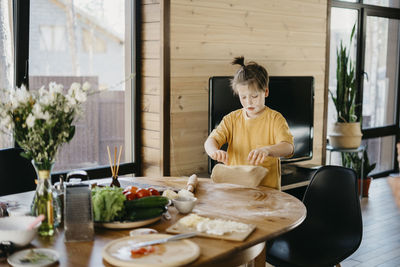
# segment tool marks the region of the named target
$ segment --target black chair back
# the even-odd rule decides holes
[[[36,189],[35,183],[36,175],[35,169],[29,160],[22,157],[20,154],[23,150],[19,148],[11,148],[7,149],[0,149],[0,196],[11,194],[24,192]]]
[[[328,230],[332,236],[346,236],[347,240],[351,239],[355,249],[352,251],[348,251],[349,255],[353,253],[360,243],[362,236],[362,218],[360,206],[360,201],[357,192],[357,177],[355,172],[351,169],[338,166],[323,166],[314,175],[304,195],[303,202],[307,209],[307,214],[306,221],[315,222],[313,221],[324,222],[320,226]]]
[[[267,242],[267,262],[276,266],[332,266],[338,264],[356,251],[360,245],[362,238],[362,218],[359,199],[357,192],[357,179],[355,171],[351,169],[338,166],[324,166],[317,170],[308,186],[304,196],[303,201],[307,209],[307,216],[303,223],[293,230]]]

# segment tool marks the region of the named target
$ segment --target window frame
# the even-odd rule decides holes
[[[126,87],[130,88],[129,99],[125,99],[130,102],[131,120],[127,126],[131,131],[130,138],[132,139],[127,142],[131,156],[131,162],[123,163],[119,166],[119,175],[132,174],[136,176],[141,176],[142,172],[140,152],[141,144],[141,130],[140,132],[141,118],[140,114],[141,108],[140,98],[141,92],[140,76],[141,74],[140,48],[141,38],[141,0],[125,0],[125,14],[129,15],[130,32],[126,31],[128,40],[130,53],[130,64],[123,63],[130,68],[130,72],[135,74]],[[14,61],[15,75],[15,83],[18,88],[24,83],[29,89],[29,40],[30,0],[13,0],[14,49],[15,55]],[[96,167],[82,169],[86,171],[91,179],[111,177],[110,165],[101,165]],[[68,171],[52,172],[52,182],[56,181],[60,175],[66,175]],[[19,146],[15,143],[15,147]]]
[[[338,0],[332,0],[330,7],[353,9],[358,10],[357,46],[356,67],[356,81],[359,92],[357,101],[360,103],[357,113],[362,115],[363,101],[363,90],[364,74],[365,72],[363,68],[365,61],[364,55],[366,46],[365,40],[366,32],[366,24],[368,16],[374,16],[386,18],[399,19],[400,21],[400,8],[384,7],[365,4],[360,1],[357,3],[345,2]],[[400,141],[400,57],[398,60],[398,73],[397,96],[395,114],[395,124],[379,127],[375,127],[362,130],[363,135],[362,140],[390,136],[395,136],[396,143]],[[397,163],[397,152],[394,146],[395,156],[393,162],[394,169],[381,172],[374,174],[373,177],[382,177],[386,176],[394,171],[399,172],[399,167]]]

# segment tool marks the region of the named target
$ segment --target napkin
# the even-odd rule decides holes
[[[258,186],[261,182],[268,172],[267,168],[261,166],[243,165],[229,166],[222,164],[217,164],[213,169],[211,175],[211,179],[216,183],[229,183],[242,185],[252,187]]]

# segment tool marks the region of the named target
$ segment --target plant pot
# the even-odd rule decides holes
[[[364,180],[358,179],[358,191],[360,196],[360,187],[361,181],[363,181],[363,185],[362,190],[363,188],[362,197],[368,197],[369,193],[369,189],[371,181],[372,181],[372,177],[365,177],[367,178],[362,179]]]
[[[329,135],[329,142],[332,147],[337,148],[347,148],[349,149],[354,148],[358,148],[361,144],[362,135],[361,131],[361,127],[359,122],[355,122],[353,123],[335,123],[333,129],[333,133]]]

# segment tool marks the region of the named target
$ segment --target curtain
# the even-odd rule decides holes
[[[11,89],[14,85],[14,70],[13,49],[12,10],[12,0],[0,0],[0,89]],[[4,129],[0,129],[0,148],[13,147],[13,141],[11,135],[3,133]]]

